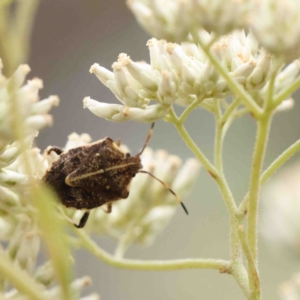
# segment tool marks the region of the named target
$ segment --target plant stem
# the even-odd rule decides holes
[[[271,120],[271,114],[267,113],[262,119],[258,121],[258,126],[256,140],[253,157],[249,191],[248,216],[248,243],[251,255],[252,255],[255,266],[257,267],[257,234],[258,212],[258,202],[260,187],[260,179],[261,171],[265,154]],[[249,275],[250,270],[248,270],[249,277],[249,281],[251,290],[255,290],[255,286],[251,276]]]
[[[207,269],[226,270],[229,266],[229,262],[224,260],[218,259],[184,259],[180,260],[158,261],[149,261],[126,259],[119,259],[115,257],[99,247],[83,230],[79,230],[71,226],[73,230],[77,235],[81,241],[82,246],[86,248],[89,251],[98,258],[108,264],[119,268],[135,270],[154,271],[169,271],[173,270],[194,269]]]
[[[230,118],[232,114],[238,106],[240,103],[241,102],[239,98],[236,98],[229,106],[227,110],[225,112],[223,116],[220,121],[221,124],[225,124],[229,118]]]
[[[181,136],[191,150],[194,154],[197,157],[204,167],[210,174],[214,178],[218,176],[218,173],[216,169],[213,165],[206,157],[202,152],[197,146],[187,132],[184,126],[180,123],[179,122],[177,117],[172,107],[170,109],[170,116],[171,120],[175,126]]]
[[[215,147],[214,160],[215,166],[219,173],[222,174],[223,174],[223,162],[222,158],[223,142],[223,125],[221,121],[222,116],[221,114],[219,102],[217,104],[216,102],[217,111],[215,115]]]
[[[249,275],[253,276],[252,277],[253,283],[255,288],[254,289],[254,294],[250,295],[254,300],[259,299],[260,299],[260,281],[258,273],[249,248],[247,241],[246,235],[244,231],[242,226],[239,226],[239,235],[242,245],[243,249],[247,259],[249,266]]]
[[[183,140],[190,149],[208,171],[217,183],[224,199],[230,216],[230,238],[231,258],[231,262],[229,271],[234,277],[248,299],[249,293],[248,277],[242,261],[242,249],[238,232],[239,220],[236,215],[237,207],[233,198],[232,194],[222,171],[222,126],[217,128],[216,147],[219,148],[215,152],[218,157],[218,162],[221,172],[212,165],[207,159],[191,138],[182,124],[179,123],[175,113],[172,109],[170,113],[171,120],[177,129]]]
[[[183,124],[190,113],[198,106],[201,101],[201,100],[196,98],[184,111],[179,118],[178,121]],[[203,99],[202,100],[203,102]]]

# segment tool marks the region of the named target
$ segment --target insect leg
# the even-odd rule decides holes
[[[63,153],[63,150],[61,148],[57,147],[51,147],[51,148],[47,150],[47,154],[50,154],[52,151],[58,154],[59,155]]]
[[[73,225],[78,228],[83,228],[85,225],[88,219],[90,212],[91,211],[86,211],[81,218],[78,225],[76,224]]]
[[[110,202],[108,203],[107,204],[107,209],[104,211],[107,213],[111,213],[112,209],[112,203]]]

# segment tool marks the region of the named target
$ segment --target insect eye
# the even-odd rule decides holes
[[[136,175],[136,173],[134,173],[133,172],[132,177],[135,177]]]
[[[130,157],[130,153],[126,153],[126,158],[129,158]]]

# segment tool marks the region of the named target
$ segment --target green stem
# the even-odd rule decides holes
[[[215,137],[215,147],[214,160],[215,166],[219,173],[222,174],[223,174],[223,162],[222,158],[223,142],[223,125],[221,121],[222,116],[221,113],[220,106],[219,102],[216,103],[217,111],[215,115],[215,132],[216,130]]]
[[[146,271],[169,271],[173,270],[196,269],[213,269],[222,271],[227,269],[230,265],[228,261],[217,259],[184,259],[180,260],[158,261],[149,261],[126,259],[120,259],[116,258],[112,255],[100,248],[83,230],[79,230],[72,227],[73,230],[77,235],[81,241],[82,246],[84,247],[96,257],[108,264],[119,268],[135,270]]]
[[[257,243],[258,209],[258,203],[260,187],[260,181],[261,171],[265,154],[271,120],[271,115],[267,114],[262,119],[258,121],[258,125],[256,142],[254,150],[250,182],[249,191],[248,216],[248,243],[251,255],[252,255],[255,266],[257,267]],[[254,283],[251,276],[249,276],[249,280],[251,290],[255,289]]]
[[[10,33],[16,37],[15,42],[18,44],[14,45],[20,47],[14,51],[18,50],[17,63],[23,63],[27,60],[30,48],[30,42],[32,30],[34,19],[40,0],[19,0],[18,3],[16,12],[14,25]]]
[[[242,289],[247,298],[249,294],[248,277],[242,262],[242,250],[238,232],[239,221],[236,215],[237,208],[231,192],[227,183],[224,176],[223,172],[220,173],[207,159],[188,134],[186,130],[183,125],[179,123],[175,112],[171,109],[170,115],[174,125],[177,129],[183,140],[190,149],[208,171],[212,177],[216,180],[226,204],[230,217],[230,233],[231,257],[230,272],[234,277]],[[217,155],[221,157],[221,148],[222,150],[221,143]],[[220,131],[220,135],[218,134],[221,138],[222,130],[218,130]],[[222,165],[222,157],[219,164]],[[219,140],[217,143],[219,144]]]
[[[6,277],[21,294],[27,295],[29,299],[37,300],[41,300],[45,299],[45,295],[43,295],[43,292],[40,286],[23,270],[11,261],[7,256],[4,251],[0,249],[0,273]]]
[[[223,116],[220,121],[221,124],[225,124],[232,115],[233,113],[240,103],[241,102],[239,98],[236,98],[229,106],[227,110],[225,112]]]
[[[273,108],[277,107],[280,103],[288,98],[294,92],[300,87],[300,76],[298,76],[298,78],[290,85],[278,95],[277,96],[273,101],[272,108]]]
[[[183,124],[190,113],[200,104],[203,99],[198,99],[196,98],[184,111],[179,118],[178,121]]]
[[[275,66],[270,78],[269,83],[267,99],[264,104],[264,109],[265,111],[271,108],[273,103],[274,93],[275,82],[278,70],[280,69],[281,65],[282,64],[278,62],[276,66]]]
[[[204,167],[210,174],[213,178],[215,178],[219,175],[216,169],[213,165],[206,157],[202,152],[197,146],[187,132],[185,128],[179,121],[172,107],[170,109],[170,116],[171,120],[175,126],[181,136],[191,150],[194,154],[197,157]]]
[[[260,118],[262,116],[263,112],[263,111],[257,104],[254,100],[232,76],[230,76],[229,72],[222,67],[222,66],[210,49],[210,48],[205,45],[201,40],[197,34],[192,34],[195,43],[198,43],[201,47],[204,52],[219,74],[221,74],[226,81],[227,81],[228,85],[237,97],[239,97],[244,104],[252,113],[256,118]]]
[[[299,151],[300,151],[300,140],[298,140],[292,145],[287,149],[278,157],[275,160],[263,173],[260,179],[260,186],[261,186],[266,183],[266,182],[281,166]],[[240,215],[245,215],[245,211],[246,212],[249,199],[249,194],[247,194],[242,202],[239,207],[238,211]]]
[[[239,226],[239,235],[242,245],[244,252],[248,262],[250,274],[252,278],[254,286],[254,290],[252,295],[250,295],[251,299],[255,300],[260,299],[260,281],[256,266],[255,264],[248,245],[246,235],[244,231],[242,226]]]

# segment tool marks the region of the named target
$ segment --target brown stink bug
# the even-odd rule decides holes
[[[110,213],[112,208],[112,202],[129,197],[129,186],[132,179],[137,173],[146,173],[160,182],[178,199],[186,213],[188,214],[187,209],[174,192],[163,182],[147,171],[141,170],[142,166],[140,157],[147,145],[153,131],[154,123],[152,123],[151,128],[149,132],[145,143],[141,151],[136,156],[131,156],[130,153],[125,153],[120,148],[120,141],[116,142],[107,137],[99,141],[83,146],[71,149],[65,153],[61,148],[53,147],[48,150],[48,154],[53,151],[60,155],[58,160],[54,162],[49,170],[47,171],[42,180],[52,187],[58,195],[62,203],[67,207],[71,207],[86,210],[80,220],[79,224],[73,224],[78,228],[84,227],[88,219],[90,210],[97,207],[107,204],[107,213]]]

